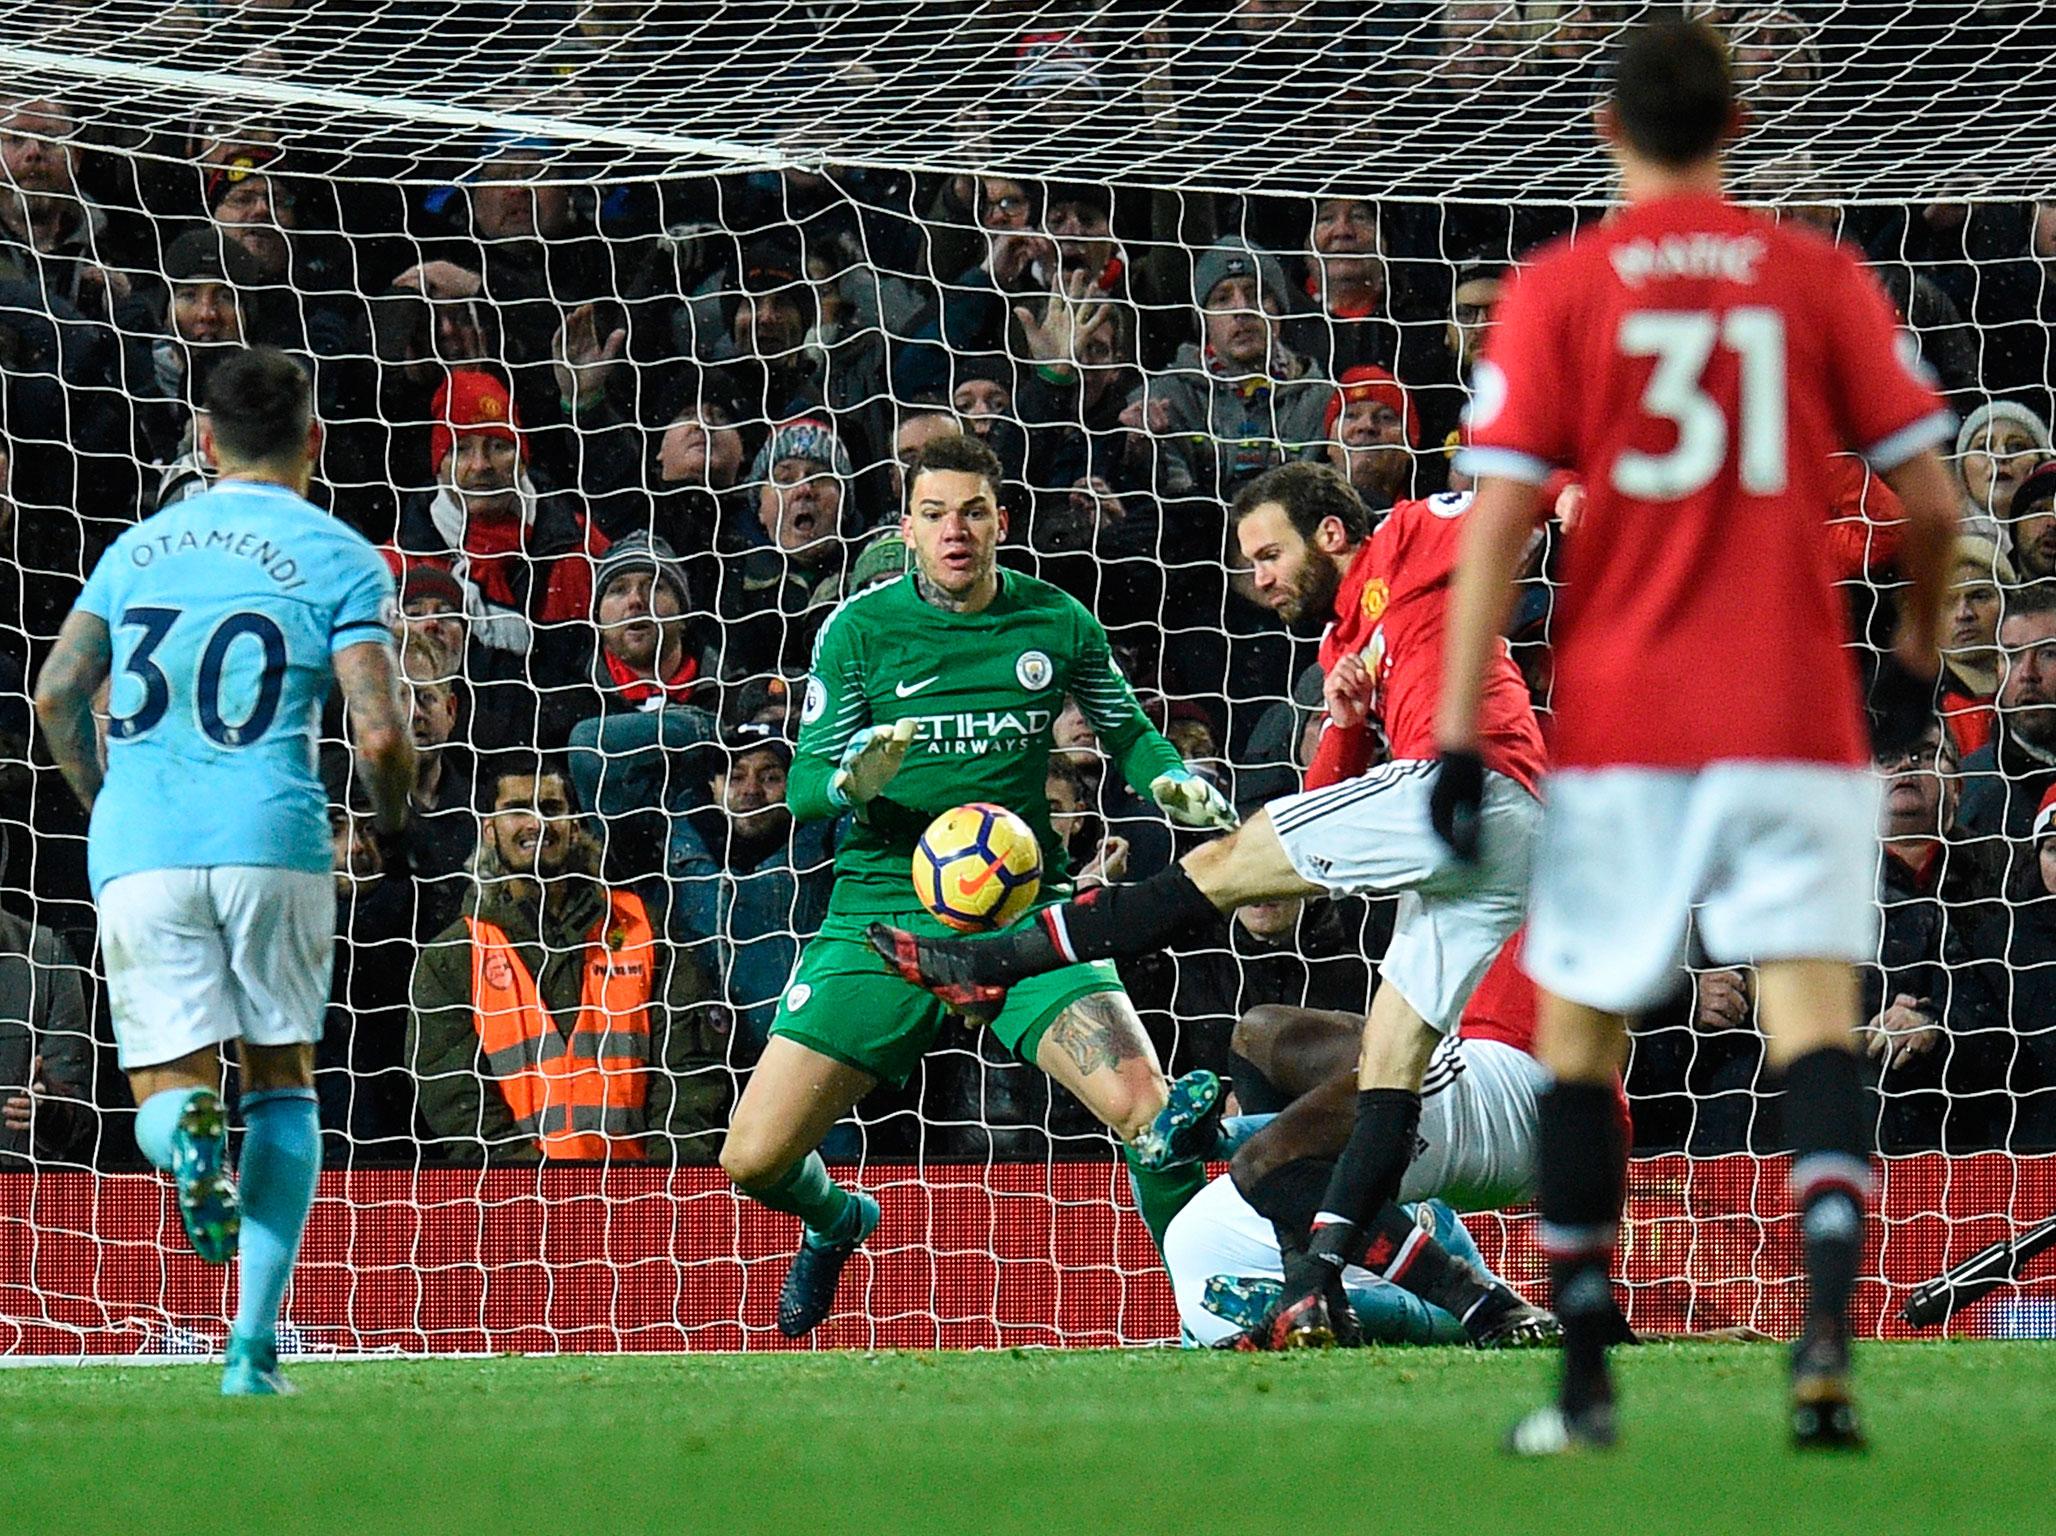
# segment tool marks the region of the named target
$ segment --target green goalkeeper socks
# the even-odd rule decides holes
[[[1155,1171],[1141,1167],[1136,1151],[1124,1147],[1124,1156],[1136,1204],[1157,1248],[1161,1252],[1165,1233],[1172,1220],[1205,1185],[1207,1176],[1204,1162],[1194,1161]]]
[[[833,1181],[819,1152],[811,1152],[779,1179],[761,1188],[746,1188],[744,1192],[768,1208],[800,1217],[811,1234],[833,1238],[838,1235],[853,1205],[851,1194]]]

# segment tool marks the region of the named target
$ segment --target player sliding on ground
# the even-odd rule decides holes
[[[1714,960],[1754,964],[1771,1063],[1781,1071],[1810,1292],[1792,1363],[1792,1429],[1800,1446],[1845,1447],[1862,1443],[1849,1394],[1849,1301],[1863,1242],[1868,1120],[1853,1041],[1860,1018],[1856,963],[1876,958],[1876,799],[1850,642],[1826,541],[1829,455],[1858,449],[1905,503],[1907,594],[1895,648],[1898,692],[1931,698],[1956,505],[1935,446],[1952,431],[1948,412],[1896,343],[1893,312],[1874,278],[1848,253],[1802,228],[1735,207],[1722,197],[1722,151],[1741,125],[1724,44],[1707,26],[1668,21],[1631,34],[1597,125],[1618,165],[1626,210],[1539,255],[1505,294],[1475,384],[1467,467],[1481,479],[1451,611],[1436,812],[1456,847],[1492,858],[1493,826],[1479,823],[1480,680],[1496,676],[1512,583],[1545,476],[1562,466],[1584,479],[1587,504],[1567,543],[1555,628],[1554,753],[1525,958],[1545,996],[1537,1049],[1555,1081],[1541,1104],[1540,1209],[1566,1347],[1560,1399],[1515,1428],[1512,1450],[1545,1454],[1614,1440],[1613,1395],[1603,1347],[1618,1321],[1608,1275],[1624,1190],[1607,1081],[1625,1052],[1624,1020],[1674,987],[1692,927]]]
[[[1407,1170],[1398,1195],[1403,1202],[1434,1202],[1415,1209],[1415,1224],[1456,1260],[1428,1299],[1355,1269],[1344,1274],[1350,1308],[1366,1342],[1446,1342],[1464,1339],[1463,1318],[1509,1288],[1490,1273],[1450,1208],[1493,1211],[1532,1198],[1537,1100],[1547,1079],[1531,1054],[1536,1012],[1534,987],[1518,967],[1518,936],[1506,946],[1464,1009],[1460,1029],[1437,1047],[1424,1080],[1420,1151]],[[1257,1341],[1282,1289],[1282,1260],[1275,1233],[1243,1194],[1297,1158],[1334,1159],[1353,1129],[1362,1016],[1278,1006],[1251,1009],[1236,1025],[1235,1050],[1255,1071],[1237,1073],[1236,1092],[1245,1114],[1224,1124],[1216,1157],[1234,1147],[1230,1173],[1212,1182],[1179,1213],[1165,1236],[1164,1255],[1185,1332],[1197,1344],[1246,1346]],[[1528,1336],[1538,1342],[1554,1333],[1540,1318]],[[1409,1265],[1420,1238],[1391,1265]]]
[[[312,1067],[330,993],[336,902],[325,792],[313,768],[321,712],[333,681],[340,685],[381,828],[400,829],[413,779],[413,751],[392,660],[393,581],[370,543],[305,500],[319,439],[306,372],[282,353],[263,348],[237,353],[215,370],[207,387],[199,446],[220,472],[214,486],[124,533],[99,560],[37,681],[36,710],[55,760],[91,816],[88,850],[119,1055],[139,1105],[135,1137],[146,1158],[175,1178],[180,1215],[196,1254],[220,1264],[240,1250],[239,1297],[221,1390],[229,1396],[289,1392],[276,1362],[275,1326],[314,1190],[321,1155]],[[228,1167],[219,1046],[239,1042],[244,1132],[240,1193]],[[96,741],[92,699],[111,674],[105,768]]]
[[[828,919],[806,948],[779,1005],[766,1050],[736,1107],[720,1161],[736,1185],[763,1204],[800,1217],[807,1228],[779,1298],[778,1328],[801,1337],[829,1314],[843,1265],[880,1219],[876,1200],[833,1183],[816,1148],[831,1129],[878,1081],[905,1082],[944,1024],[948,1009],[886,968],[864,941],[865,924],[881,917],[937,935],[949,930],[918,911],[909,880],[914,844],[933,816],[969,801],[995,802],[1024,818],[1042,845],[1046,885],[1065,893],[1063,844],[1050,825],[1045,790],[1053,720],[1073,696],[1128,782],[1185,826],[1232,827],[1234,810],[1148,722],[1112,658],[1103,628],[1079,603],[1047,583],[997,567],[996,550],[1006,531],[999,460],[977,439],[953,434],[925,445],[911,469],[901,531],[915,558],[911,573],[850,598],[829,617],[818,639],[787,796],[796,818],[852,817],[837,858]],[[1070,1090],[1123,1140],[1137,1204],[1154,1237],[1205,1177],[1173,1135],[1156,1139],[1158,1113],[1174,1102],[1152,1047],[1111,963],[1068,964],[1016,991],[988,1022],[1000,1042]],[[1212,1096],[1167,1118],[1197,1122]]]
[[[1481,790],[1487,857],[1475,871],[1462,869],[1430,828],[1427,800],[1433,772],[1433,722],[1447,586],[1468,495],[1400,503],[1372,534],[1368,510],[1347,483],[1328,468],[1295,463],[1269,472],[1245,488],[1232,508],[1236,535],[1261,597],[1285,619],[1333,613],[1320,650],[1330,719],[1302,793],[1278,798],[1231,836],[1202,845],[1160,876],[1132,885],[1099,888],[995,936],[958,941],[873,924],[871,942],[899,971],[957,1007],[989,1007],[1026,979],[1066,966],[1148,954],[1245,903],[1321,894],[1399,893],[1399,912],[1364,1032],[1354,1130],[1336,1162],[1299,1158],[1273,1171],[1248,1194],[1275,1227],[1285,1255],[1285,1291],[1266,1338],[1272,1347],[1330,1343],[1346,1320],[1343,1269],[1368,1263],[1386,1273],[1418,1230],[1395,1200],[1414,1148],[1426,1065],[1525,909],[1529,845],[1541,814],[1534,793],[1545,751],[1522,677],[1502,650],[1490,671]],[[1530,1333],[1541,1316],[1508,1290],[1465,1320],[1472,1337],[1487,1343]],[[1396,1278],[1425,1296],[1437,1283],[1446,1255],[1417,1246]],[[1372,716],[1381,719],[1393,759],[1373,767]]]

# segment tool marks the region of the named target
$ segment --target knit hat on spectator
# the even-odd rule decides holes
[[[1242,238],[1230,236],[1203,252],[1195,259],[1193,292],[1195,303],[1204,309],[1216,287],[1228,279],[1253,275],[1258,277],[1260,296],[1274,296],[1282,308],[1288,301],[1289,290],[1282,265],[1274,254],[1254,247]]]
[[[749,480],[753,483],[768,482],[777,463],[790,458],[821,464],[839,479],[849,480],[854,474],[850,457],[831,423],[817,417],[802,417],[784,423],[775,430],[758,453],[750,471]]]
[[[2056,462],[2042,464],[2024,478],[2014,491],[2011,505],[2010,520],[2018,520],[2029,515],[2034,508],[2056,497]]]
[[[257,288],[263,284],[264,278],[249,253],[237,242],[213,228],[190,230],[173,241],[163,255],[163,273],[173,287],[183,284],[223,284],[239,289]]]
[[[399,584],[399,601],[403,610],[409,602],[420,600],[439,600],[447,604],[452,612],[463,612],[465,605],[463,588],[452,572],[439,564],[417,561],[407,565]]]
[[[792,690],[783,678],[775,676],[752,678],[730,691],[725,723],[730,731],[757,721],[758,716],[774,709],[788,712]]]
[[[908,551],[905,543],[897,533],[885,533],[865,545],[852,565],[844,590],[851,596],[878,582],[895,578],[909,569]]]
[[[1967,531],[1956,540],[1953,568],[1959,579],[1996,582],[2003,586],[2011,586],[2017,583],[2017,572],[2010,558],[1994,539],[1981,532]]]
[[[1074,35],[1066,32],[1033,32],[1023,37],[1016,51],[1016,69],[1011,85],[1014,91],[1031,96],[1083,88],[1099,94],[1100,86],[1093,57]]]
[[[2038,843],[2056,829],[2056,785],[2052,785],[2045,793],[2041,800],[2032,826],[2031,837],[2034,842]]]
[[[757,721],[745,721],[728,728],[723,734],[723,744],[727,748],[730,760],[756,751],[770,750],[789,766],[794,756],[792,739],[778,725]]]
[[[1338,382],[1340,387],[1328,404],[1324,422],[1325,433],[1331,438],[1345,406],[1368,400],[1378,401],[1390,407],[1401,421],[1407,443],[1414,448],[1419,448],[1420,421],[1404,385],[1389,370],[1374,364],[1363,364],[1346,369]]]
[[[2027,406],[2011,400],[1989,401],[1971,412],[1962,422],[1956,441],[1956,455],[1960,458],[1968,453],[1973,439],[1989,425],[1999,422],[2010,422],[2024,429],[2039,449],[2047,452],[2051,446],[2051,428]]]
[[[268,168],[278,161],[282,153],[277,145],[240,145],[229,158],[208,168],[204,188],[205,204],[210,213],[217,209],[235,187],[254,175],[268,174]]]
[[[805,268],[800,252],[792,242],[772,238],[757,240],[743,249],[741,256],[742,289],[749,294],[765,294],[800,284]]]
[[[611,584],[621,576],[637,571],[652,570],[658,579],[671,587],[682,611],[689,606],[688,589],[684,571],[672,547],[662,537],[643,530],[634,530],[613,541],[598,565],[592,582],[595,610]]]
[[[529,451],[508,387],[491,374],[475,369],[453,370],[432,397],[433,422],[430,433],[430,458],[432,470],[438,477],[459,436],[474,434],[500,437],[517,444],[523,464],[528,461]]]

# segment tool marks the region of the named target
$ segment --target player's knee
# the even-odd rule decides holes
[[[1272,1072],[1274,1047],[1281,1033],[1299,1011],[1283,1005],[1268,1004],[1249,1008],[1237,1019],[1231,1033],[1231,1050],[1269,1077]]]
[[[718,1153],[720,1166],[733,1184],[745,1190],[764,1187],[774,1182],[786,1169],[778,1162],[784,1151],[765,1138],[753,1134],[747,1126],[732,1126]]]

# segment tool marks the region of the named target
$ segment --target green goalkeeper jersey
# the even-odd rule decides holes
[[[1149,724],[1111,654],[1104,628],[1079,602],[1044,581],[1002,569],[998,594],[980,613],[949,612],[924,601],[911,574],[865,591],[838,607],[818,636],[788,788],[788,807],[800,821],[840,815],[827,789],[847,745],[860,729],[911,718],[919,722],[902,767],[876,799],[860,807],[838,853],[829,916],[860,917],[906,911],[912,904],[910,867],[915,842],[933,816],[968,801],[990,801],[1016,812],[1034,830],[1043,850],[1046,892],[1068,880],[1068,858],[1048,818],[1045,786],[1053,723],[1070,695],[1127,781],[1146,797],[1151,780],[1182,761],[1174,747]]]

